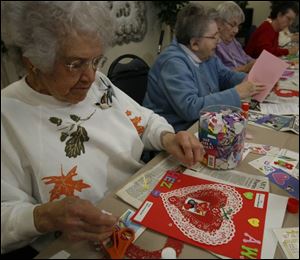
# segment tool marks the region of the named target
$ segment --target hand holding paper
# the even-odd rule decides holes
[[[243,99],[254,96],[254,95],[258,94],[263,91],[264,91],[266,87],[257,83],[252,82],[248,81],[243,81],[243,82],[236,86],[236,90],[238,93],[241,99]]]
[[[255,84],[264,85],[265,89],[261,92],[253,96],[253,100],[254,99],[260,102],[263,102],[283,73],[289,65],[283,61],[279,58],[264,50],[258,58],[250,71],[248,76],[248,80],[255,83]]]

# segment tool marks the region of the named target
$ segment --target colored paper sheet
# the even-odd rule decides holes
[[[237,187],[227,184],[202,179],[171,171],[167,171],[166,173],[132,218],[132,220],[147,227],[175,238],[210,251],[214,253],[236,259],[245,258],[260,258],[261,254],[265,222],[266,212],[268,201],[268,192],[260,191]]]
[[[258,101],[262,103],[272,89],[283,74],[286,69],[290,65],[279,58],[264,50],[258,58],[250,71],[248,76],[248,80],[254,83],[265,86],[266,89],[253,97],[253,99]]]
[[[286,190],[290,195],[295,197],[295,198],[299,199],[299,180],[298,180],[294,177],[290,175],[281,169],[274,169],[276,170],[272,172],[267,175],[270,180],[271,181],[282,189]]]

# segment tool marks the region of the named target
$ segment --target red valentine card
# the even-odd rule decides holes
[[[225,256],[238,259],[241,258],[260,258],[261,254],[266,212],[268,201],[268,193],[266,192],[240,188],[229,185],[197,178],[173,171],[168,171],[147,198],[139,209],[133,216],[131,220],[164,234],[194,245]]]

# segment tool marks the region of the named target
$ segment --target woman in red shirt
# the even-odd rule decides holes
[[[271,10],[270,19],[263,22],[251,36],[249,41],[244,51],[253,58],[257,58],[261,53],[264,49],[276,56],[282,56],[292,54],[296,54],[300,48],[298,46],[294,46],[289,48],[280,48],[278,43],[279,33],[281,31],[287,27],[292,24],[299,12],[299,7],[297,1],[285,1],[284,3],[280,2],[275,4],[271,6]]]

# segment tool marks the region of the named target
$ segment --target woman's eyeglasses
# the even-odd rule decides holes
[[[105,56],[102,55],[89,60],[87,60],[79,58],[74,60],[70,62],[65,64],[65,65],[69,70],[71,72],[82,72],[86,70],[91,64],[94,71],[95,69],[95,71],[99,68],[103,66],[107,59]]]
[[[242,27],[242,24],[235,23],[231,23],[225,20],[223,21],[230,26],[232,28],[237,28],[239,31]]]
[[[204,38],[213,39],[217,41],[219,41],[220,37],[219,33],[217,32],[215,35],[211,36],[201,36],[201,38]]]

